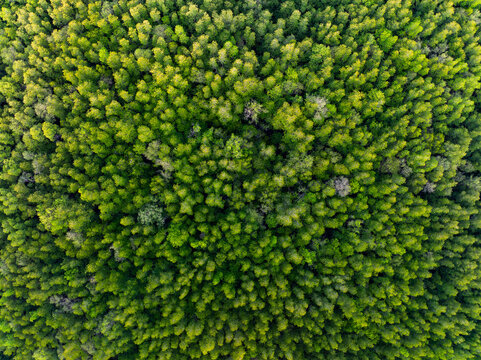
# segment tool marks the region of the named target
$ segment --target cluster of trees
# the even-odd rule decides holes
[[[344,360],[440,359],[464,360],[481,358],[481,87],[480,2],[476,0],[111,0],[0,0],[0,348],[0,358],[20,360],[66,360],[311,359]]]

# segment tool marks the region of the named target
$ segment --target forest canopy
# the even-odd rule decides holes
[[[39,360],[390,360],[401,359],[466,360],[481,358],[481,0],[119,0],[0,0],[0,360]]]

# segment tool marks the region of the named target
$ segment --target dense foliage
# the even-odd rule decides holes
[[[0,16],[0,350],[0,358],[20,360],[263,359],[307,360],[476,359],[481,358],[481,140],[481,61],[479,0],[125,0],[103,1],[73,0],[2,0]]]

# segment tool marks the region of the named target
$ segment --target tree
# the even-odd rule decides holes
[[[0,23],[0,355],[9,359],[316,359],[472,359],[480,357],[479,230],[480,226],[480,98],[481,78],[479,34],[480,16],[477,1],[359,1],[217,1],[125,0],[96,2],[3,0]]]

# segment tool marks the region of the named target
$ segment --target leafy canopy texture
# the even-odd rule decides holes
[[[384,360],[407,359],[468,360],[481,358],[481,92],[480,0],[126,0],[104,1],[70,0],[0,0],[0,355],[0,359],[29,360],[215,360]]]

